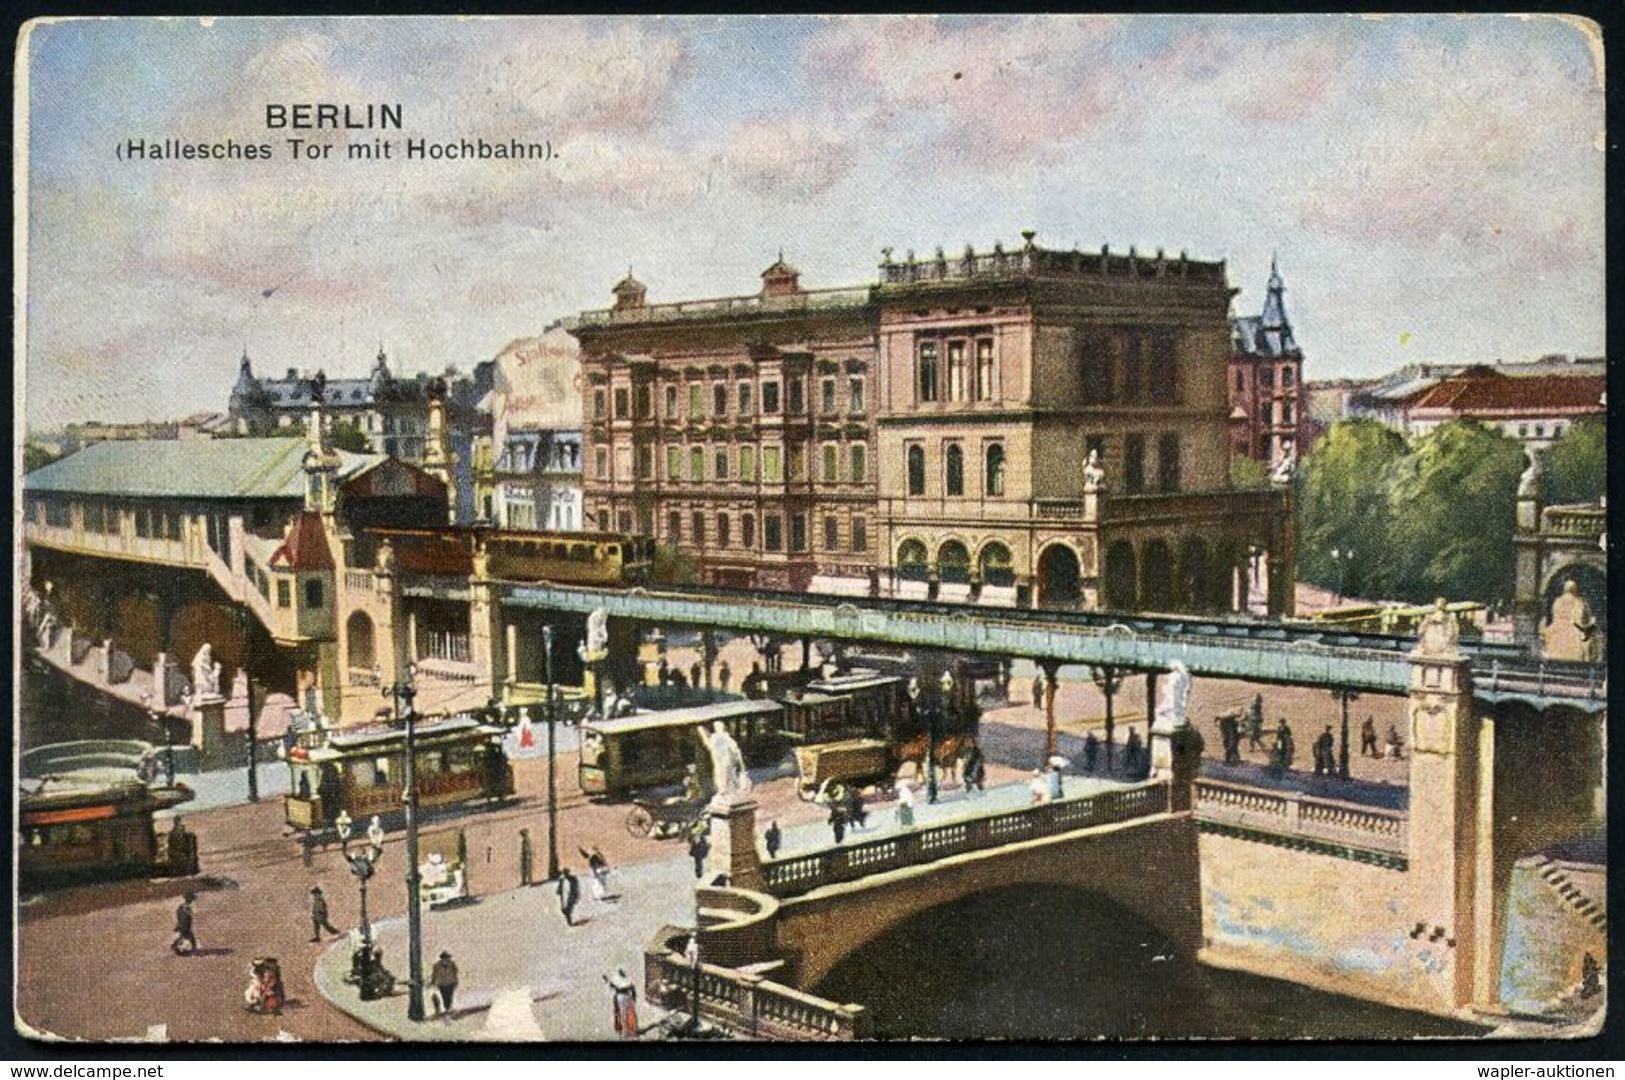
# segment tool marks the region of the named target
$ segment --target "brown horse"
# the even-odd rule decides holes
[[[940,780],[943,784],[958,777],[959,760],[972,743],[971,737],[963,735],[950,735],[936,743],[935,758]],[[900,745],[897,749],[898,773],[907,765],[913,764],[913,778],[917,784],[924,779],[927,769],[927,755],[928,735],[922,734]]]

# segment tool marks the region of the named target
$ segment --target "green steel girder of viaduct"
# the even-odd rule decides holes
[[[807,637],[929,648],[963,653],[1021,657],[1143,671],[1166,671],[1174,660],[1182,662],[1195,675],[1270,684],[1310,686],[1397,695],[1408,694],[1413,669],[1406,653],[1287,640],[1227,639],[1213,635],[1144,633],[1120,626],[1087,627],[1045,621],[1043,611],[1017,613],[984,609],[966,613],[914,612],[865,605],[861,599],[734,598],[642,589],[618,590],[573,586],[507,584],[501,602],[504,607],[583,613],[602,607],[607,615],[662,626],[684,625],[725,628],[798,638]],[[1539,698],[1577,704],[1593,696],[1580,686],[1544,686]],[[1480,659],[1474,667],[1489,667]],[[1606,701],[1589,701],[1598,708]]]

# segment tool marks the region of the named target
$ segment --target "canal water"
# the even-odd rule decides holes
[[[913,919],[887,933],[834,969],[815,991],[824,997],[867,1005],[881,1038],[1014,1039],[1379,1039],[1474,1036],[1485,1028],[1309,989],[1291,983],[1206,967],[1178,954],[1152,927],[1113,904],[1058,887],[1010,887],[987,892]]]

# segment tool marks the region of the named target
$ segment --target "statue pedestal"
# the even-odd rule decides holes
[[[719,796],[712,799],[705,810],[711,820],[710,849],[706,869],[708,882],[720,874],[727,874],[732,887],[761,890],[763,882],[755,834],[755,817],[757,802],[749,796]]]
[[[1193,793],[1204,743],[1200,734],[1189,722],[1176,725],[1155,724],[1150,732],[1151,780],[1172,780],[1171,809],[1175,811],[1189,811],[1194,803]]]
[[[207,770],[221,767],[227,764],[225,728],[224,717],[225,699],[216,694],[193,698],[191,710],[191,743],[198,751],[200,769]]]
[[[580,654],[583,661],[583,689],[586,697],[597,705],[602,705],[602,692],[599,666],[609,655],[608,650],[587,650],[583,649]]]

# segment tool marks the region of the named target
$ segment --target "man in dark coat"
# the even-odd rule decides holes
[[[968,752],[962,767],[962,783],[967,792],[974,790],[985,791],[985,760],[979,746],[973,743]]]
[[[776,820],[771,822],[769,827],[766,831],[764,839],[769,858],[776,858],[782,843],[782,833]]]
[[[449,951],[442,951],[431,971],[430,982],[434,989],[434,1000],[437,1015],[449,1016],[452,1010],[455,992],[459,982],[459,974],[458,969]]]
[[[1360,750],[1361,756],[1382,757],[1378,747],[1378,738],[1374,718],[1368,715],[1363,722],[1361,728],[1361,743]]]
[[[196,893],[187,892],[176,911],[174,932],[176,936],[171,945],[172,951],[177,955],[196,953],[198,946],[194,931],[194,915],[192,906],[196,898]],[[184,941],[188,947],[183,953],[181,945]]]
[[[313,928],[311,942],[320,942],[323,929],[336,936],[342,932],[330,923],[328,905],[323,891],[319,885],[313,885],[310,890],[311,903],[310,914]]]
[[[1314,747],[1314,775],[1332,775],[1336,773],[1335,742],[1332,726],[1328,724],[1322,734],[1316,739]]]
[[[695,878],[699,879],[703,877],[705,860],[709,854],[710,846],[707,834],[702,828],[697,828],[691,831],[689,842],[689,853],[694,862]]]
[[[1092,730],[1086,734],[1083,748],[1084,768],[1086,773],[1092,773],[1095,769],[1098,757],[1100,742]]]
[[[575,926],[573,914],[580,898],[580,886],[578,880],[567,866],[560,869],[560,875],[556,888],[561,911],[568,926]]]

